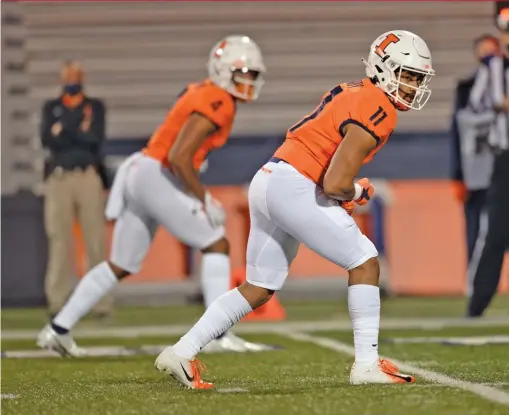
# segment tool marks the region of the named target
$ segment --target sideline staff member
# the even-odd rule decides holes
[[[76,215],[81,225],[88,259],[88,267],[91,268],[104,260],[106,255],[106,233],[105,228],[103,183],[98,173],[101,163],[101,149],[105,136],[105,107],[100,100],[87,97],[83,92],[83,70],[78,62],[71,61],[64,64],[61,71],[63,90],[61,97],[44,102],[40,134],[43,147],[48,149],[50,153],[46,166],[45,199],[45,226],[49,242],[49,255],[45,283],[45,289],[50,315],[56,314],[65,303],[73,287],[73,225]],[[96,306],[95,312],[100,318],[109,315],[113,306],[111,296]]]
[[[451,135],[452,141],[452,177],[456,199],[464,206],[468,260],[469,264],[478,238],[481,220],[481,214],[485,209],[486,194],[492,172],[493,156],[487,144],[488,131],[496,115],[491,112],[480,116],[472,111],[468,106],[469,96],[479,68],[485,58],[499,54],[499,43],[496,37],[488,34],[484,34],[475,39],[473,52],[478,65],[474,73],[469,78],[460,80],[457,85]],[[481,228],[481,233],[485,234],[485,230]]]
[[[500,40],[502,56],[487,57],[484,61],[484,65],[480,68],[470,95],[470,107],[479,114],[492,112],[495,116],[495,120],[489,132],[488,141],[493,150],[495,159],[492,178],[487,195],[488,229],[478,264],[475,270],[475,276],[473,282],[473,292],[468,305],[468,316],[473,317],[481,316],[488,306],[496,292],[500,278],[505,251],[509,246],[509,94],[509,10],[502,10],[497,22],[500,33]]]

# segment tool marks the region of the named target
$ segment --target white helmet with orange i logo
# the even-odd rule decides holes
[[[266,71],[262,56],[261,50],[253,40],[247,36],[239,35],[233,35],[225,38],[216,44],[211,50],[207,67],[210,79],[216,84],[227,91],[235,97],[245,101],[249,101],[257,99],[264,83],[263,76]]]
[[[372,43],[367,61],[363,59],[368,77],[375,80],[376,85],[389,95],[398,109],[403,110],[413,109],[418,110],[422,109],[430,97],[431,91],[428,86],[435,73],[432,67],[431,52],[423,39],[415,34],[404,30],[397,30],[383,33]]]

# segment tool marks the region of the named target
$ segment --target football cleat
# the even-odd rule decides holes
[[[215,386],[211,383],[203,381],[200,374],[205,371],[206,367],[203,363],[196,359],[188,360],[180,357],[175,354],[172,347],[168,347],[160,353],[155,362],[156,369],[171,376],[179,382],[183,386],[190,389],[198,389],[202,390],[211,389]]]
[[[86,350],[78,346],[71,335],[69,333],[65,334],[58,334],[48,323],[41,331],[38,335],[36,343],[38,347],[48,350],[55,351],[63,357],[82,357],[87,355]]]
[[[351,370],[350,377],[350,382],[352,385],[367,384],[391,384],[414,383],[416,379],[412,376],[400,373],[398,368],[394,364],[387,360],[379,359],[380,360],[371,364],[354,363]]]

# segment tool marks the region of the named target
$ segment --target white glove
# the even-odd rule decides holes
[[[208,219],[210,223],[213,227],[218,227],[224,225],[226,217],[225,212],[220,202],[212,197],[210,193],[206,192],[205,196],[205,200],[204,209]]]

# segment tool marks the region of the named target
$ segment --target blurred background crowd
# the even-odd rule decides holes
[[[315,107],[323,93],[339,83],[364,77],[361,58],[367,56],[371,42],[381,33],[394,29],[409,30],[424,38],[431,49],[436,76],[431,85],[433,95],[424,110],[403,114],[390,142],[369,166],[363,167],[363,175],[374,179],[379,197],[355,215],[358,223],[376,245],[382,257],[384,290],[391,295],[466,295],[473,298],[466,313],[471,316],[481,315],[495,290],[509,292],[509,259],[502,268],[502,259],[509,239],[509,186],[507,137],[506,80],[494,86],[496,74],[505,80],[509,40],[505,2],[449,2],[287,2],[211,2],[207,5],[190,2],[109,2],[2,3],[2,306],[47,305],[49,314],[55,314],[65,302],[78,278],[107,256],[112,226],[104,217],[104,203],[117,166],[129,155],[142,148],[186,84],[205,77],[208,52],[217,40],[229,34],[245,34],[253,38],[262,49],[267,68],[266,84],[257,102],[240,109],[228,144],[210,156],[201,177],[226,208],[233,269],[241,273],[245,260],[245,245],[249,228],[245,188],[254,174],[283,140],[287,129]],[[125,283],[114,294],[118,303],[167,303],[199,300],[196,266],[199,254],[178,242],[165,231],[160,229],[141,273]],[[346,290],[346,272],[302,247],[293,268],[283,295],[305,298],[339,297]],[[95,315],[101,319],[113,313],[114,297],[108,297],[96,306]]]

